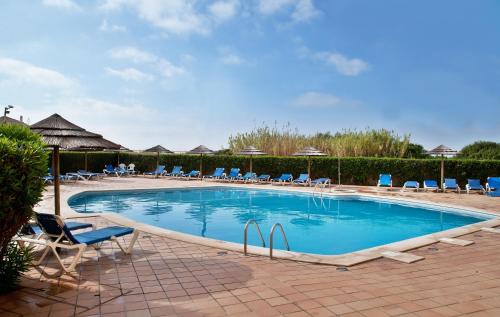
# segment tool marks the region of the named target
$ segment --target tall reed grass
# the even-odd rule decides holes
[[[270,155],[279,155],[283,156],[292,154],[307,146],[312,146],[330,155],[342,157],[357,157],[361,156],[370,157],[405,157],[407,151],[410,143],[410,139],[409,135],[400,136],[393,131],[382,129],[367,129],[363,131],[351,130],[343,130],[334,134],[329,132],[323,133],[317,133],[313,135],[306,135],[301,133],[296,129],[287,124],[280,128],[276,125],[272,127],[265,125],[256,128],[249,132],[240,133],[230,136],[229,141],[229,148],[235,153],[248,146],[254,146]]]

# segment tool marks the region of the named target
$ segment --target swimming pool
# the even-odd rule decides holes
[[[110,192],[88,192],[75,195],[68,200],[69,206],[79,213],[111,212],[120,214],[132,220],[188,234],[239,243],[243,243],[243,231],[245,223],[250,219],[254,219],[259,223],[267,245],[269,232],[272,225],[278,222],[283,225],[292,251],[326,255],[337,255],[352,252],[479,222],[494,217],[484,214],[455,210],[443,207],[382,200],[360,196],[314,196],[310,194],[290,191],[223,187],[210,187],[208,188],[179,188],[156,190],[141,190]],[[260,241],[255,231],[250,227],[249,234],[249,244],[260,247]],[[282,237],[276,232],[275,248],[284,249]]]

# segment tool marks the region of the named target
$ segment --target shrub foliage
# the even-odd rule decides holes
[[[392,173],[395,186],[401,185],[405,180],[416,180],[421,182],[425,179],[440,179],[440,159],[410,159],[388,158],[347,157],[340,158],[341,168],[341,184],[370,185],[375,185],[380,173]],[[483,160],[447,159],[445,163],[445,176],[455,178],[464,186],[468,178],[479,178],[484,181],[488,176],[500,176],[500,160]],[[253,171],[259,174],[264,173],[277,177],[282,173],[291,172],[295,177],[307,171],[307,157],[258,156],[253,158]],[[211,173],[217,167],[224,167],[228,169],[232,167],[237,167],[244,171],[249,170],[249,157],[237,155],[215,155],[209,156],[203,155],[203,174]],[[336,184],[338,181],[338,158],[334,157],[311,157],[312,177],[330,177]],[[160,159],[160,164],[165,165],[168,171],[175,165],[181,165],[185,172],[195,169],[199,169],[200,155],[174,154],[161,154]],[[156,154],[128,153],[121,153],[120,161],[127,164],[134,163],[139,171],[153,171],[156,166]],[[88,154],[88,167],[94,171],[102,171],[104,165],[112,163],[116,165],[118,157],[116,153],[93,152]],[[73,152],[62,152],[61,157],[62,172],[69,172],[83,168],[84,162],[83,153]]]
[[[34,206],[41,198],[44,187],[41,177],[47,173],[47,153],[44,148],[44,144],[38,135],[31,132],[28,128],[15,125],[0,125],[0,252],[0,279],[3,289],[8,289],[10,285],[4,284],[17,279],[20,272],[15,268],[22,268],[22,265],[13,264],[11,256],[23,256],[21,252],[13,250],[10,244],[11,239],[18,231],[32,216]],[[14,279],[10,276],[4,276],[1,274],[14,274]]]
[[[466,146],[460,151],[459,156],[463,158],[478,159],[493,159],[500,160],[500,143],[485,141],[479,141],[472,144]]]

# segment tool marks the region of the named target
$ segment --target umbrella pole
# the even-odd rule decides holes
[[[252,173],[252,166],[253,168],[252,163],[252,155],[250,155],[250,173]]]
[[[308,172],[309,184],[310,186],[311,172],[311,156],[308,156]]]
[[[202,179],[202,166],[203,168],[202,162],[203,158],[203,154],[200,154],[200,171],[199,176],[200,174],[200,179]]]
[[[87,153],[89,152],[85,151],[84,154],[84,167],[85,171],[88,171],[88,166]]]
[[[156,170],[158,171],[159,164],[159,160],[160,152],[157,152],[157,165]],[[157,178],[160,176],[156,173],[154,174],[156,174],[155,178]]]
[[[120,153],[118,150],[117,155],[117,164],[119,167],[120,163]]]
[[[55,215],[59,216],[60,214],[60,172],[59,151],[59,146],[55,146],[53,150],[53,155],[54,175],[54,201]]]
[[[444,184],[443,186],[444,180],[444,155],[441,155],[441,182],[440,186],[443,191],[444,189]]]

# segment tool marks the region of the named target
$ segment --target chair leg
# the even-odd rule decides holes
[[[53,245],[50,245],[50,248],[54,254],[62,269],[66,272],[74,271],[74,270],[76,266],[79,262],[86,248],[86,245],[82,244],[77,246],[78,251],[70,265],[67,268],[64,264],[57,251],[57,247],[59,247],[55,244],[51,244]]]
[[[134,230],[132,238],[128,246],[125,248],[122,246],[116,237],[112,237],[111,240],[115,242],[119,247],[122,251],[122,252],[126,254],[130,254],[136,241],[137,241],[139,235],[139,231],[138,230]]]

